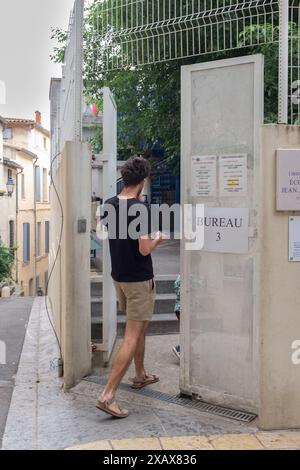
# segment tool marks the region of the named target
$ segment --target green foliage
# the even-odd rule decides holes
[[[86,9],[84,84],[85,94],[89,102],[96,102],[101,109],[101,95],[98,91],[104,86],[109,86],[115,95],[118,107],[118,159],[125,159],[134,153],[149,155],[153,154],[154,149],[161,148],[163,156],[178,164],[180,151],[180,66],[188,64],[226,58],[261,52],[265,57],[265,122],[277,122],[278,70],[278,26],[271,24],[247,26],[240,34],[238,44],[241,48],[178,60],[173,60],[152,65],[146,65],[125,70],[109,72],[95,72],[105,68],[101,66],[107,58],[107,54],[118,54],[116,51],[107,52],[105,45],[95,42],[95,38],[99,32],[96,25],[101,23],[99,16],[99,0],[94,0]],[[58,47],[54,48],[53,60],[59,62],[63,61],[66,33],[55,28],[53,35],[58,42]],[[101,147],[101,131],[91,140],[95,151],[99,151]],[[297,25],[291,23],[290,28],[297,30]],[[294,54],[298,54],[298,47],[294,47]],[[263,43],[258,46],[249,46],[254,43]],[[104,10],[103,15],[108,15],[108,10]],[[112,30],[114,20],[110,18]],[[104,18],[104,25],[108,19]],[[225,35],[227,29],[225,24]]]
[[[62,63],[64,62],[65,52],[66,43],[68,35],[69,34],[65,31],[61,30],[58,28],[52,28],[51,33],[51,39],[57,41],[58,45],[53,48],[53,52],[50,56],[51,60],[56,63]]]
[[[0,241],[0,282],[11,278],[11,273],[14,261],[14,259],[15,249],[8,248],[3,244],[1,240]]]

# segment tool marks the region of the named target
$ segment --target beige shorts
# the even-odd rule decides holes
[[[127,314],[127,320],[144,321],[151,321],[153,315],[155,302],[156,292],[155,281],[151,279],[143,282],[114,282],[117,294],[119,305],[119,310]]]

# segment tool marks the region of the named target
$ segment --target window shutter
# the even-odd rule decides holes
[[[45,253],[49,253],[49,244],[50,228],[50,223],[51,222],[47,221],[45,223]]]
[[[41,177],[40,168],[41,167],[37,166],[35,168],[35,200],[39,202],[41,201]]]
[[[30,224],[28,223],[24,223],[23,226],[23,262],[27,263],[28,262],[30,261]]]

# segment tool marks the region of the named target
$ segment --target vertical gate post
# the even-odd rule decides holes
[[[84,0],[75,0],[75,48],[76,46],[75,55],[75,84],[74,82],[75,90],[75,117],[75,140],[81,142],[82,140],[82,106],[83,84],[82,76],[83,64],[83,39],[84,17]]]
[[[288,120],[288,66],[289,34],[288,30],[289,8],[289,4],[288,0],[280,0],[279,3],[279,66],[278,89],[278,123],[283,124],[287,124]]]

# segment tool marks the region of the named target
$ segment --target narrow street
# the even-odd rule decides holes
[[[17,371],[30,312],[34,298],[28,297],[20,298],[0,299],[0,341],[5,341],[6,347],[6,365],[0,365],[0,449],[2,446],[2,439],[14,385],[15,375]]]

